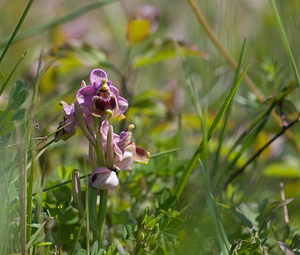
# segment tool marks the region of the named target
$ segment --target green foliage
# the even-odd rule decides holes
[[[20,194],[24,194],[28,214],[26,220],[26,244],[28,254],[108,255],[149,254],[165,255],[182,254],[239,254],[300,254],[299,200],[300,196],[299,146],[300,142],[299,124],[285,130],[288,124],[299,119],[299,76],[297,68],[300,58],[298,50],[300,5],[297,1],[286,3],[270,0],[271,6],[260,1],[226,2],[220,6],[217,1],[197,2],[203,16],[199,23],[194,16],[195,6],[188,7],[193,1],[173,1],[171,5],[162,0],[154,4],[161,14],[157,32],[151,31],[151,21],[131,16],[138,7],[135,3],[109,4],[118,1],[108,0],[88,4],[78,1],[54,1],[57,13],[40,3],[29,1],[25,12],[11,0],[0,6],[0,47],[4,49],[1,56],[0,87],[0,254],[21,254],[20,222],[26,217],[21,211]],[[88,81],[88,74],[92,68],[102,68],[106,70],[114,86],[118,87],[120,95],[130,102],[124,121],[112,120],[117,133],[132,123],[137,127],[132,131],[135,143],[151,152],[149,165],[135,165],[131,171],[118,171],[119,186],[108,192],[108,201],[102,242],[96,241],[99,232],[97,214],[97,192],[87,188],[87,178],[81,179],[83,210],[79,209],[72,196],[72,171],[78,168],[81,178],[91,173],[93,167],[87,156],[87,142],[78,131],[66,141],[49,139],[57,133],[56,127],[64,118],[59,101],[73,102],[82,79]],[[240,58],[233,71],[223,59],[231,59],[221,48],[227,48],[232,55]],[[23,167],[27,183],[24,190],[20,189],[20,171]],[[23,62],[21,52],[28,48],[29,53]],[[249,39],[246,53],[246,39],[242,46],[241,35]],[[266,148],[259,156],[254,155],[267,144]],[[22,17],[13,17],[12,9],[14,13],[23,13]],[[25,28],[18,31],[26,16]],[[230,178],[242,168],[241,174]],[[271,144],[266,143],[279,134]],[[277,21],[280,30],[274,29]],[[280,32],[284,43],[279,42]],[[204,29],[198,27],[206,22]],[[38,74],[34,74],[39,63]],[[232,7],[237,9],[233,16]]]

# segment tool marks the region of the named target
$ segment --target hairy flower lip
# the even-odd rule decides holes
[[[107,114],[107,110],[111,110],[112,111],[117,108],[116,107],[117,104],[114,96],[109,96],[108,98],[104,98],[101,96],[97,96],[97,95],[93,97],[92,101],[92,105],[90,109],[91,113],[92,114],[96,116],[102,117],[103,116],[106,114]]]
[[[94,69],[90,75],[90,81],[91,85],[87,85],[83,80],[82,85],[78,91],[76,97],[77,101],[82,107],[87,109],[91,114],[95,116],[102,117],[105,115],[107,110],[111,110],[113,117],[121,116],[121,118],[129,106],[127,100],[120,96],[117,88],[111,85],[111,81],[108,80],[107,75],[102,69]],[[106,102],[109,100],[109,103]]]

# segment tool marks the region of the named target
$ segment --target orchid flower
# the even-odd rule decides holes
[[[113,160],[113,166],[116,170],[120,170],[131,169],[133,161],[147,164],[150,157],[150,153],[141,148],[137,146],[132,141],[132,135],[131,131],[134,127],[133,125],[129,125],[128,131],[124,131],[120,133],[120,135],[113,133],[111,141],[111,148],[114,153]],[[106,119],[102,123],[100,131],[102,135],[103,148],[107,148],[107,137],[109,128],[111,127]]]
[[[111,85],[112,84],[110,80],[109,81],[107,75],[104,70],[98,69],[94,69],[90,74],[90,85],[86,85],[85,81],[82,81],[82,87],[78,91],[76,96],[77,102],[81,105],[83,109],[87,109],[91,114],[98,117],[102,117],[106,115],[108,110],[112,111],[112,116],[115,117],[119,116],[124,118],[124,114],[128,107],[128,103],[127,100],[120,96],[117,88]]]

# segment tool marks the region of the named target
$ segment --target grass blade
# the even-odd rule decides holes
[[[28,12],[31,7],[32,4],[34,0],[29,0],[29,1],[18,23],[10,38],[6,41],[3,42],[3,47],[6,43],[6,45],[0,57],[0,65],[6,53],[16,36],[24,20],[27,15]]]
[[[29,29],[21,33],[15,38],[14,42],[17,42],[24,39],[34,35],[36,35],[46,30],[61,24],[65,23],[78,17],[86,13],[95,9],[103,6],[107,4],[112,3],[119,0],[105,0],[103,1],[99,1],[85,6],[60,18],[58,18],[54,20],[35,27]],[[2,47],[7,43],[8,39],[8,38],[5,39],[1,41],[0,42],[0,47]]]
[[[293,55],[288,39],[283,25],[277,8],[276,4],[274,0],[270,0],[271,6],[272,4],[273,9],[279,28],[282,40],[283,40],[283,43],[288,55],[290,61],[294,72],[298,87],[300,88],[300,78],[295,61]]]
[[[216,153],[216,158],[213,169],[212,176],[214,176],[214,175],[217,170],[220,154],[227,129],[229,118],[231,111],[232,100],[229,104],[225,115],[224,122],[221,132],[220,136],[219,141],[218,147]],[[237,83],[239,76],[240,73],[242,68],[242,64],[244,59],[246,44],[247,40],[245,39],[244,39],[241,52],[239,59],[238,66],[236,72],[233,86]]]
[[[201,142],[191,159],[188,163],[177,183],[174,189],[174,195],[175,195],[177,199],[181,196],[183,190],[191,174],[197,163],[201,153],[202,149],[202,142]],[[244,77],[248,70],[249,66],[248,66],[244,72],[242,74],[237,82],[233,87],[222,106],[208,131],[208,135],[207,139],[209,142],[209,140],[215,132],[216,128],[225,112],[228,106],[232,100],[235,93],[237,89]]]
[[[222,253],[223,254],[228,254],[230,244],[224,229],[223,224],[218,214],[216,206],[214,197],[211,190],[211,186],[210,179],[207,167],[208,165],[208,157],[209,153],[208,144],[207,118],[207,109],[205,109],[201,119],[202,135],[203,133],[202,151],[203,163],[199,158],[198,160],[201,166],[204,183],[206,198],[209,212],[212,217],[213,222],[215,229],[217,237]]]

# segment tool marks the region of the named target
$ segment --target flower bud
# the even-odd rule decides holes
[[[117,186],[119,182],[116,172],[113,171],[105,167],[100,167],[94,169],[89,178],[89,182],[91,186],[99,190],[110,189],[112,189]]]

